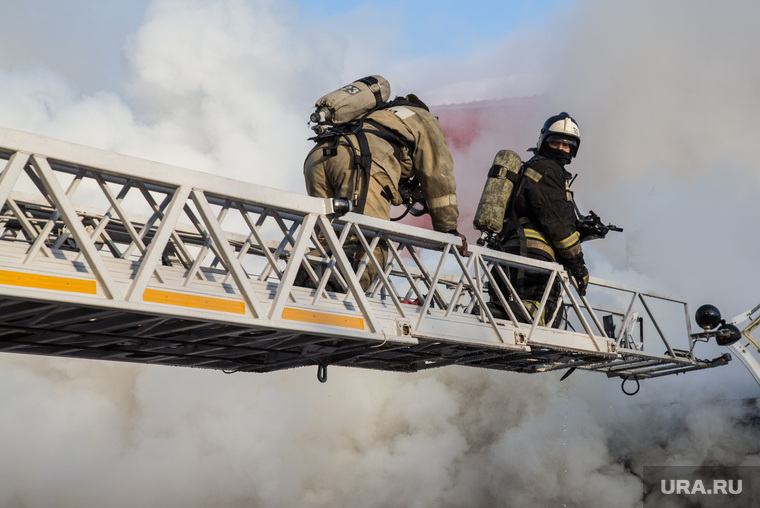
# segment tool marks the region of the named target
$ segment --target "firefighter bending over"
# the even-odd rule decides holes
[[[399,97],[389,102],[390,84],[381,76],[368,76],[325,96],[316,103],[317,109],[311,119],[319,124],[313,128],[319,134],[314,138],[316,145],[307,156],[304,165],[304,174],[307,191],[310,196],[325,198],[348,198],[352,203],[352,211],[390,221],[390,205],[400,205],[404,202],[398,186],[416,176],[435,231],[458,235],[463,241],[458,251],[464,256],[467,251],[466,239],[457,231],[458,209],[452,157],[447,147],[444,133],[436,117],[430,113],[428,107],[414,95]],[[363,249],[356,238],[348,238],[343,248],[356,270],[363,256]],[[378,273],[370,262],[360,277],[361,287],[366,291]],[[382,267],[387,262],[387,247],[382,241],[373,252]],[[303,285],[311,285],[308,280]]]
[[[580,141],[579,127],[573,118],[564,112],[546,120],[540,132],[536,148],[531,149],[535,155],[524,164],[522,172],[506,211],[502,229],[496,237],[494,246],[508,252],[536,259],[561,263],[575,280],[580,294],[585,296],[589,275],[582,252],[580,235],[576,228],[577,220],[575,203],[569,185],[572,176],[565,168],[577,154]],[[511,267],[509,275],[511,281],[527,309],[534,318],[550,275]],[[542,325],[555,313],[561,292],[559,283],[555,281],[548,298],[541,320]],[[491,296],[489,306],[498,317],[507,317],[491,287]],[[515,301],[509,303],[518,318],[525,316]],[[496,277],[497,282],[505,298],[510,294],[503,281]],[[560,314],[551,325],[558,326]]]

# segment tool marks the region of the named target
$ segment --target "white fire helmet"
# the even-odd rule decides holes
[[[571,141],[571,157],[575,157],[580,143],[580,131],[577,123],[567,112],[563,112],[558,115],[553,116],[546,120],[540,132],[537,144],[537,152],[542,152],[544,148],[543,144],[552,136],[556,136]]]

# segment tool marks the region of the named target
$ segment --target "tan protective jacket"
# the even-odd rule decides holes
[[[423,195],[430,211],[433,227],[436,231],[448,232],[457,228],[458,210],[452,157],[446,145],[445,136],[436,117],[423,108],[404,104],[375,111],[367,116],[363,125],[372,159],[370,183],[364,211],[366,215],[390,220],[390,204],[401,205],[401,197],[398,192],[398,185],[401,180],[416,175],[421,184]],[[306,158],[304,166],[304,173],[308,195],[327,198],[343,197],[353,199],[356,173],[352,151],[348,141],[342,138],[327,138],[319,141]],[[359,143],[355,135],[349,135],[348,139],[359,155]],[[325,154],[324,148],[335,146],[337,141],[337,149],[332,156]],[[364,188],[362,174],[359,184],[360,193]],[[387,139],[389,132],[394,139]]]

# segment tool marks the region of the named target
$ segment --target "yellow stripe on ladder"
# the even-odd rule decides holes
[[[359,329],[363,330],[365,328],[363,318],[334,314],[310,311],[286,307],[282,313],[282,319],[299,321],[325,325]]]
[[[91,294],[97,294],[97,286],[95,280],[87,280],[64,277],[34,274],[4,270],[0,270],[0,284],[42,289],[72,292]]]
[[[245,314],[245,303],[240,301],[178,293],[160,290],[150,289],[146,289],[143,294],[143,301],[187,307],[218,311],[240,314]]]

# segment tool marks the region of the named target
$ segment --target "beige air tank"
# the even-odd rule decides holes
[[[473,221],[474,228],[483,232],[477,244],[484,245],[491,234],[498,233],[502,230],[505,213],[515,186],[519,178],[522,161],[518,154],[510,150],[501,150],[496,154],[482,193]]]
[[[340,125],[352,121],[364,113],[388,101],[391,92],[389,82],[381,76],[373,75],[353,82],[320,98],[315,104],[316,110],[311,116],[311,121],[320,124]]]

